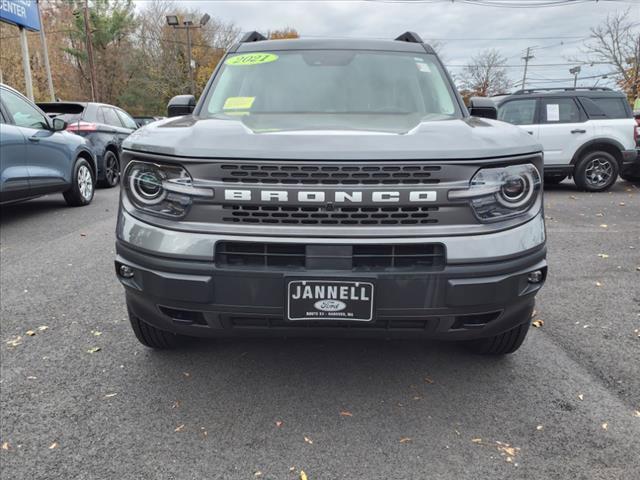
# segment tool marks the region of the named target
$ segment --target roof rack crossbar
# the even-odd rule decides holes
[[[546,88],[540,88],[524,89],[518,90],[513,93],[514,95],[531,93],[549,91],[579,91],[583,90],[590,91],[612,91],[612,89],[608,87],[550,87]]]
[[[395,41],[400,41],[412,43],[420,43],[420,44],[424,43],[421,37],[416,33],[411,31],[407,31],[395,38]]]
[[[260,33],[256,31],[249,31],[251,32],[247,32],[241,37],[240,42],[243,43],[262,41],[267,40],[265,36]]]

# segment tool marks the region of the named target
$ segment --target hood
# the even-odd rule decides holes
[[[394,115],[361,115],[357,123],[344,115],[299,115],[255,115],[240,117],[199,118],[194,116],[179,117],[153,123],[134,132],[122,143],[125,149],[182,157],[206,158],[341,160],[465,159],[499,157],[534,153],[542,150],[541,146],[521,128],[500,121],[477,118],[451,119],[417,119],[410,116]]]

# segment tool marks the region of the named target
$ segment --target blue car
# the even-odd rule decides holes
[[[94,195],[97,172],[97,164],[94,156],[87,144],[86,139],[65,131],[67,124],[61,119],[50,119],[32,102],[15,90],[0,83],[0,204],[22,201],[50,193],[61,192],[69,206],[84,206],[91,202]]]

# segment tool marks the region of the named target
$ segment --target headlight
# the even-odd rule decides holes
[[[540,193],[541,185],[541,179],[540,174],[535,166],[531,164],[524,164],[505,167],[481,169],[475,174],[470,183],[470,188],[463,190],[456,190],[449,192],[449,200],[455,200],[468,199],[477,217],[484,222],[498,221],[514,217],[522,214],[529,210],[536,201]]]
[[[147,162],[133,161],[127,166],[123,184],[129,199],[136,207],[147,212],[165,216],[178,217],[185,215],[195,196],[213,197],[213,190],[204,188],[196,188],[192,186],[192,180],[189,174],[183,167],[176,165],[164,165]]]

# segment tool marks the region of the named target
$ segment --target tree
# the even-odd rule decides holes
[[[465,67],[459,79],[463,90],[468,90],[471,96],[489,96],[506,92],[512,85],[505,68],[506,60],[497,49],[489,49],[481,52],[472,58],[470,64]]]
[[[581,58],[581,63],[599,63],[610,64],[614,69],[612,76],[631,101],[640,96],[640,29],[631,19],[631,9],[609,15],[601,25],[591,28],[590,41],[586,44],[584,51],[587,61]]]
[[[300,36],[296,29],[289,27],[285,27],[287,28],[277,30],[269,31],[266,36],[270,39],[292,39],[299,38]]]

